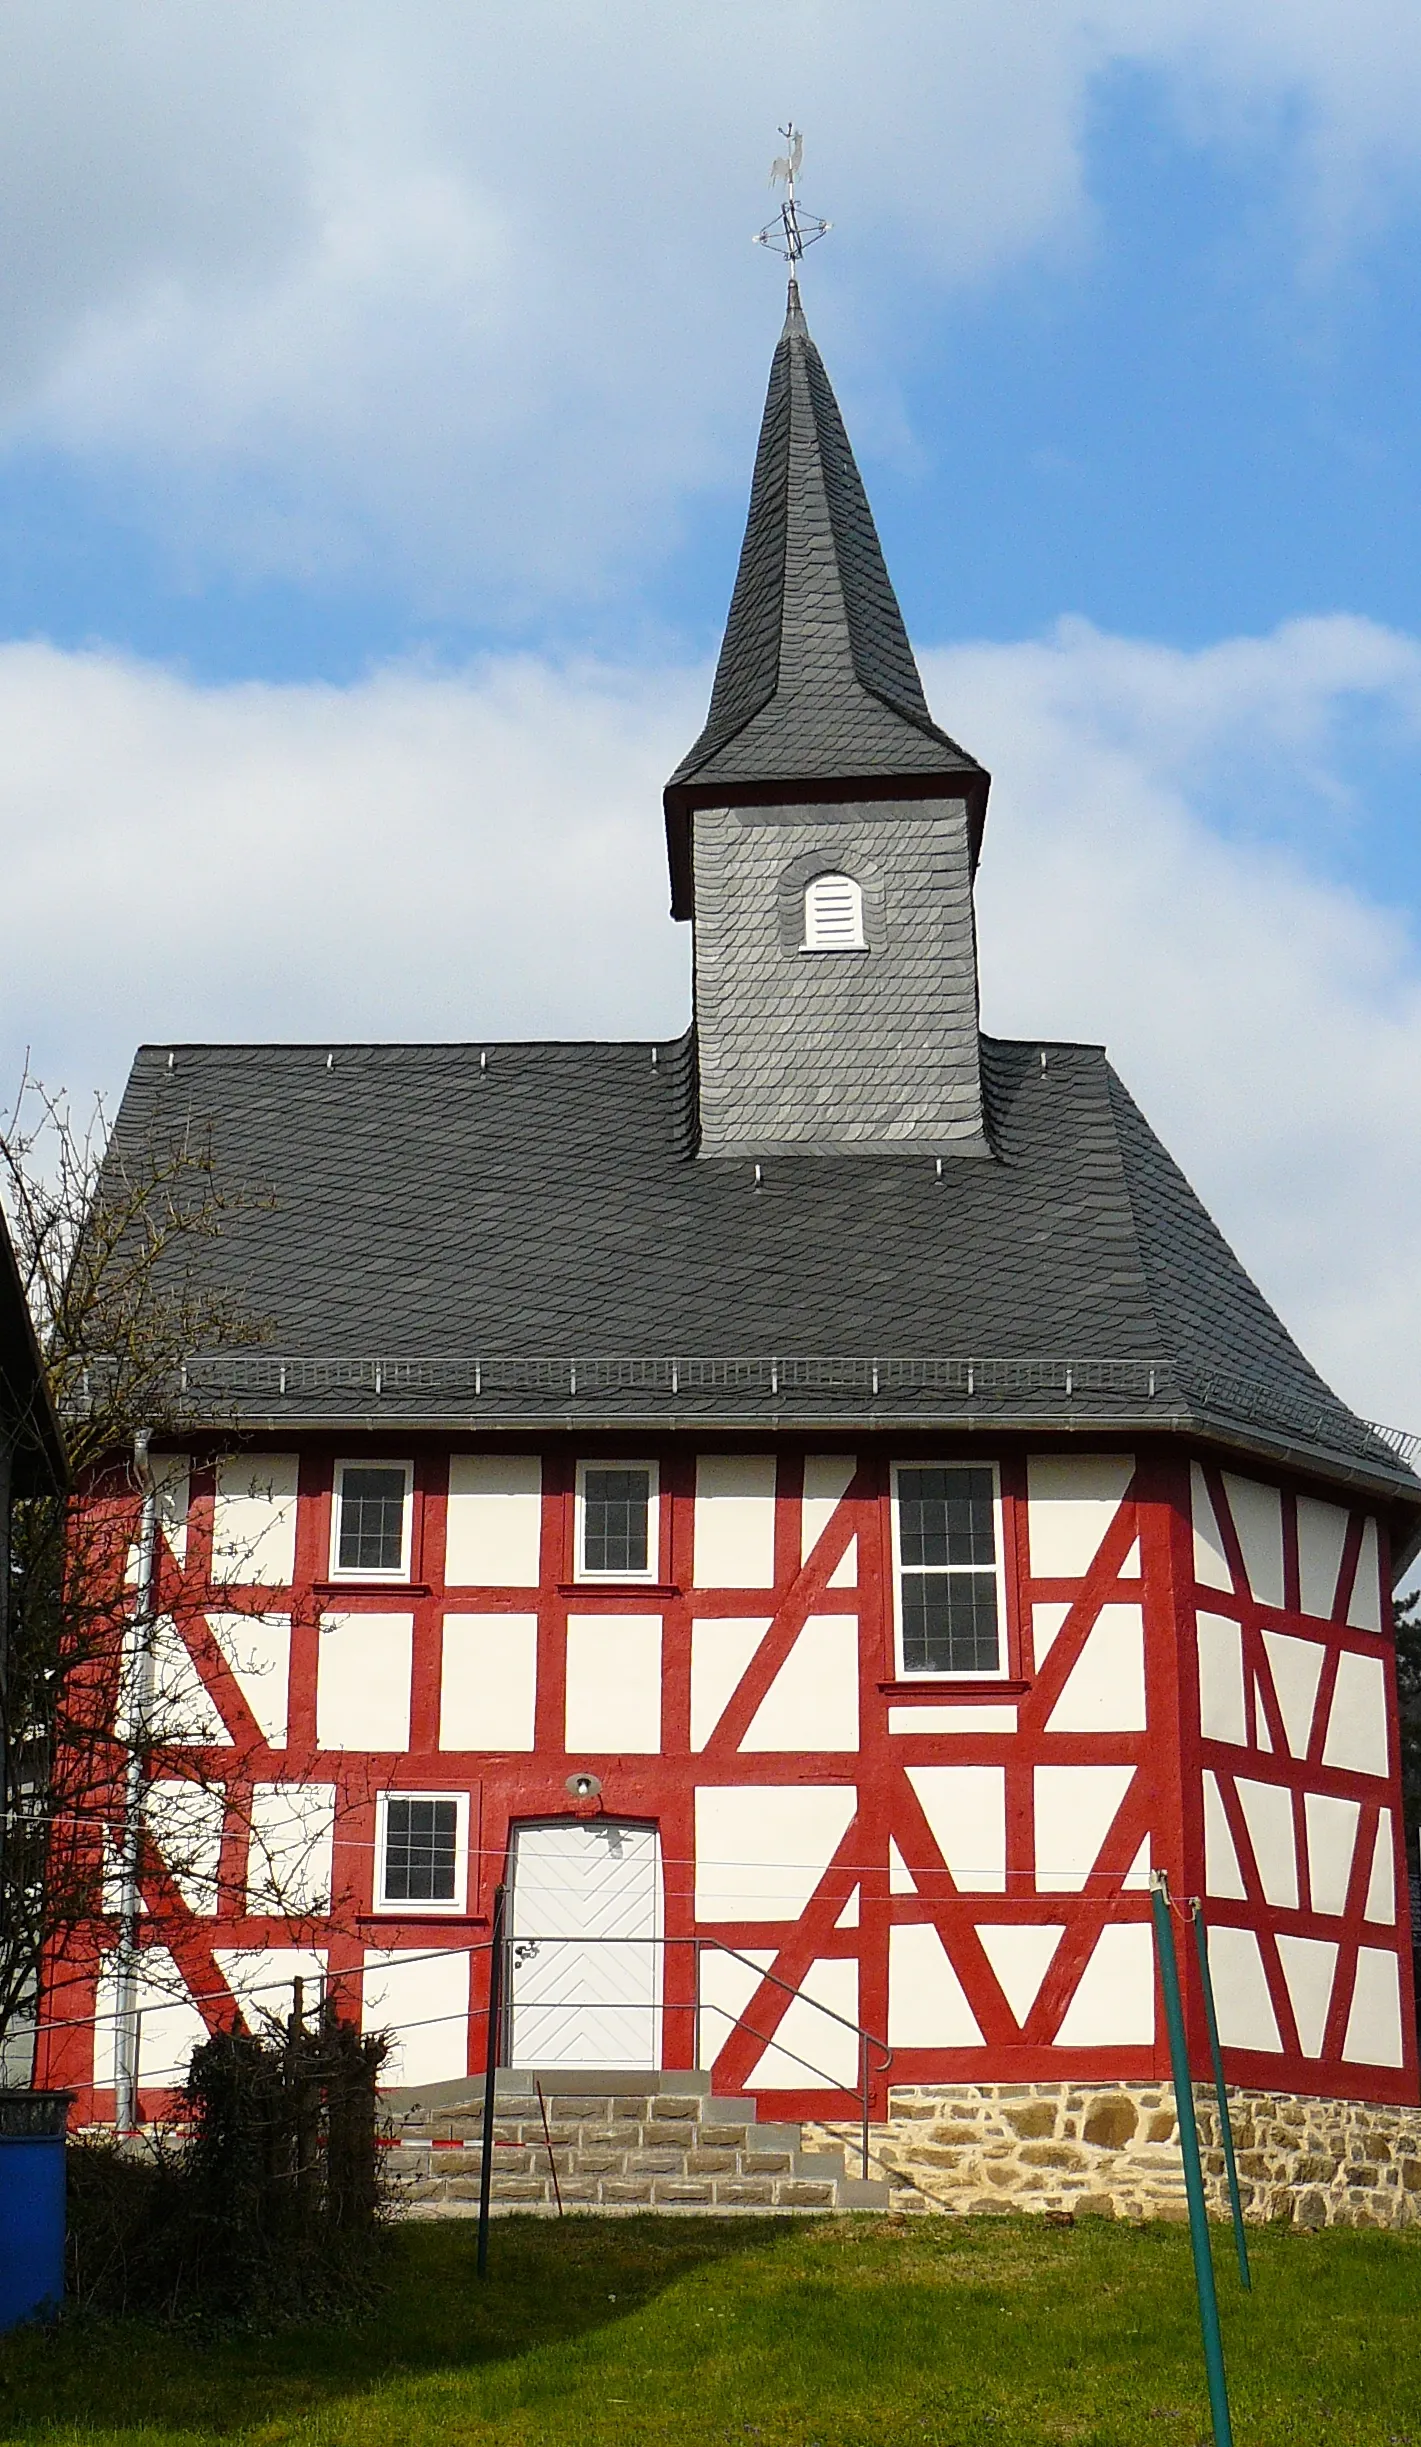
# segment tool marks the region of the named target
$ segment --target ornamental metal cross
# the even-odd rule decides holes
[[[803,154],[803,135],[792,120],[778,131],[785,140],[786,152],[772,163],[769,184],[783,184],[786,193],[777,215],[754,236],[754,243],[768,246],[788,263],[793,279],[807,246],[822,238],[833,227],[829,221],[803,211],[797,201],[796,182]]]

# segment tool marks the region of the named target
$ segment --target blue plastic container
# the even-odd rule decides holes
[[[65,2136],[71,2092],[0,2092],[0,2333],[30,2319],[54,2316],[63,2302],[65,2247]]]

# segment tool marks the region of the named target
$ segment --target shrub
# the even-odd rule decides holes
[[[153,2128],[140,2142],[86,2141],[70,2147],[70,2285],[76,2300],[99,2310],[251,2318],[300,2316],[360,2299],[372,2284],[381,2199],[375,2083],[389,2043],[359,2033],[327,2009],[312,2029],[300,2014],[255,2035],[236,2028],[216,2034],[194,2052],[186,2086],[186,2116],[181,2126]]]

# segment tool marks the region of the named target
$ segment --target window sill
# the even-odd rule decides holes
[[[319,1598],[335,1598],[359,1594],[388,1596],[397,1594],[408,1597],[428,1597],[432,1592],[431,1585],[406,1580],[367,1578],[342,1579],[312,1583],[312,1594]]]
[[[422,1925],[440,1924],[483,1927],[488,1926],[488,1915],[469,1912],[455,1905],[441,1906],[392,1903],[375,1905],[354,1915],[358,1927],[387,1926],[391,1921],[416,1920]],[[340,1974],[330,1974],[331,1979],[339,1978]]]
[[[920,1698],[926,1702],[955,1699],[966,1701],[1021,1697],[1032,1687],[1027,1681],[1003,1677],[923,1677],[879,1681],[876,1687],[880,1692],[896,1701]]]
[[[674,1598],[681,1595],[680,1584],[651,1582],[641,1579],[625,1580],[594,1578],[557,1584],[559,1595],[574,1597],[593,1596]]]

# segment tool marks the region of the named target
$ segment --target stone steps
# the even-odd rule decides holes
[[[494,2105],[492,2203],[495,2213],[557,2214],[559,2192],[564,2210],[608,2214],[825,2215],[847,2210],[887,2210],[891,2186],[849,2173],[844,2147],[806,2148],[800,2123],[759,2121],[753,2099],[710,2096],[710,2076],[693,2073],[599,2075],[518,2070],[498,2073]],[[397,2209],[414,2218],[468,2217],[477,2213],[482,2163],[482,2083],[442,2083],[423,2093],[385,2092],[384,2157],[391,2195]],[[547,2131],[535,2085],[541,2083]]]

